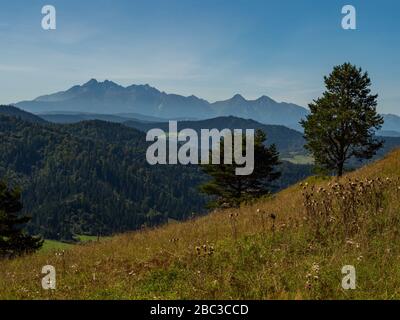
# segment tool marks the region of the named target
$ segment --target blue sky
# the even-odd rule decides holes
[[[323,75],[328,74],[334,65],[349,61],[368,71],[373,81],[373,89],[380,94],[379,112],[400,114],[400,40],[400,0],[366,0],[360,1],[282,0],[278,1],[260,0],[100,0],[96,1],[58,0],[16,0],[10,1],[0,0],[0,103],[10,103],[66,89],[76,84],[81,84],[92,78],[113,80],[123,85],[147,83],[161,90],[186,95],[194,94],[212,101],[226,99],[238,93],[250,99],[266,94],[279,101],[289,101],[305,106],[323,91]],[[55,5],[57,12],[57,31],[44,31],[41,27],[41,7],[47,4]],[[348,3],[357,8],[357,30],[342,30],[341,25],[341,8]]]

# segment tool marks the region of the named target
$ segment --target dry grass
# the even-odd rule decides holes
[[[343,299],[376,298],[389,299],[400,298],[400,204],[399,200],[400,151],[395,151],[384,159],[350,174],[339,180],[311,178],[301,185],[295,185],[272,197],[238,209],[216,211],[204,217],[182,223],[172,224],[153,230],[147,230],[116,236],[107,241],[77,246],[71,249],[38,254],[14,260],[0,262],[0,298],[7,299]],[[55,266],[57,271],[57,290],[47,291],[41,289],[41,267],[48,264]],[[346,291],[341,288],[341,267],[348,264],[356,266],[357,276],[357,290]]]

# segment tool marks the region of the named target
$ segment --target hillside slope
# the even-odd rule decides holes
[[[14,117],[18,118],[18,119],[32,123],[45,124],[47,121],[40,117],[28,112],[22,110],[13,106],[5,105],[0,105],[0,114],[3,115]]]
[[[196,187],[206,179],[198,167],[180,166],[151,166],[147,163],[145,155],[148,145],[142,132],[118,124],[99,121],[92,121],[69,125],[45,125],[23,121],[17,118],[0,115],[0,179],[5,179],[9,184],[20,186],[23,192],[22,197],[25,212],[33,216],[29,229],[31,233],[43,235],[47,238],[69,240],[73,234],[107,234],[139,229],[144,224],[153,225],[163,223],[169,218],[180,220],[191,216],[192,212],[202,212],[207,198],[200,194]]]
[[[183,223],[173,224],[154,230],[148,229],[115,237],[108,241],[75,247],[69,250],[56,253],[40,254],[11,261],[0,262],[0,298],[8,298],[127,299],[186,299],[345,299],[374,298],[389,299],[400,298],[400,240],[399,196],[400,192],[400,149],[377,162],[338,179],[309,178],[306,183],[294,185],[271,198],[261,199],[256,203],[234,210],[217,211],[207,216]],[[40,290],[40,273],[42,266],[48,264],[55,266],[58,274],[57,290],[51,293]],[[341,270],[344,265],[354,265],[357,273],[357,290],[344,291],[341,286],[342,275]]]
[[[145,225],[158,225],[171,219],[182,220],[192,216],[193,212],[205,213],[206,196],[198,191],[198,186],[208,179],[199,166],[170,165],[166,166],[150,166],[145,159],[146,150],[150,143],[145,141],[145,133],[121,124],[99,121],[89,121],[66,125],[45,123],[36,123],[34,115],[27,113],[23,115],[28,121],[2,115],[0,110],[0,179],[4,179],[11,185],[16,185],[22,188],[22,199],[25,213],[34,217],[28,227],[30,233],[42,235],[48,239],[71,240],[74,234],[107,235],[138,229]],[[298,165],[283,161],[279,169],[283,174],[274,184],[270,191],[278,191],[310,175],[313,167],[309,165]],[[20,109],[9,107],[13,114],[19,114]]]

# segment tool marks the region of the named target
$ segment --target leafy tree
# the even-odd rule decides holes
[[[29,236],[24,233],[20,226],[29,222],[31,218],[25,216],[23,217],[18,217],[17,213],[22,210],[22,205],[20,201],[20,192],[17,190],[12,190],[7,187],[5,183],[0,182],[0,257],[12,257],[27,253],[33,252],[41,247],[44,241],[38,238]]]
[[[335,66],[332,72],[328,77],[324,77],[326,89],[321,98],[316,99],[309,106],[311,112],[306,119],[300,122],[304,129],[304,135],[307,142],[305,146],[314,156],[317,166],[326,170],[334,170],[338,176],[342,175],[346,161],[352,158],[363,159],[368,159],[375,155],[377,150],[382,147],[383,142],[375,138],[375,130],[380,129],[384,119],[376,112],[377,100],[378,95],[373,95],[370,90],[371,82],[367,72],[362,73],[362,69],[348,63],[339,66]]]
[[[200,187],[202,192],[215,197],[215,200],[209,203],[209,207],[231,206],[238,206],[241,202],[253,199],[269,193],[272,181],[280,177],[281,173],[274,170],[275,166],[279,165],[279,155],[274,144],[269,147],[265,146],[266,136],[263,131],[257,130],[255,134],[254,149],[254,170],[252,174],[245,176],[235,175],[235,169],[241,166],[235,163],[231,164],[210,164],[202,166],[204,172],[211,176],[211,180]],[[224,145],[221,140],[220,145],[220,157],[223,158],[224,152]],[[245,144],[245,138],[243,138],[243,148]]]

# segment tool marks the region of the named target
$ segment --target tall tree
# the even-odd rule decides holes
[[[376,112],[377,100],[378,95],[373,95],[370,90],[371,82],[367,72],[349,63],[336,66],[328,77],[324,77],[326,89],[322,96],[309,105],[311,112],[306,119],[300,122],[304,129],[304,136],[307,141],[305,146],[313,155],[318,166],[325,169],[334,171],[340,177],[343,173],[345,163],[351,158],[368,159],[375,155],[377,150],[382,147],[383,142],[375,138],[375,131],[381,128],[384,119]]]
[[[271,182],[279,178],[281,173],[275,170],[275,167],[280,164],[279,159],[279,155],[274,144],[269,147],[265,146],[266,136],[263,131],[257,130],[255,134],[254,143],[254,170],[252,174],[248,175],[236,175],[236,168],[241,167],[233,161],[233,164],[210,164],[202,166],[203,171],[211,176],[211,180],[200,187],[201,191],[215,198],[215,200],[209,203],[210,207],[228,206],[233,207],[238,206],[241,202],[253,199],[269,193],[271,186]],[[220,146],[220,156],[222,160],[224,153],[224,145],[221,139]],[[245,138],[243,138],[243,148],[245,143]]]
[[[22,205],[20,201],[20,191],[13,189],[9,189],[5,183],[0,182],[0,257],[14,257],[25,253],[29,253],[33,252],[41,247],[43,243],[41,239],[34,237],[25,234],[21,228],[21,225],[25,224],[30,221],[31,218],[27,217],[19,217],[18,212],[22,210]]]

